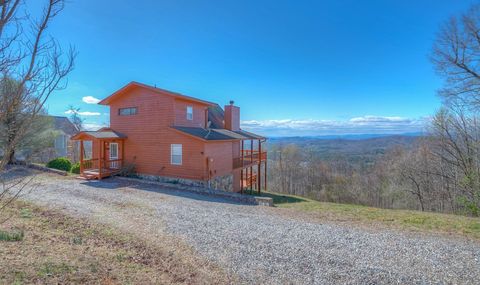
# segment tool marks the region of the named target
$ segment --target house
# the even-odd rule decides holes
[[[71,137],[80,131],[68,118],[60,116],[54,116],[42,115],[36,118],[38,120],[45,120],[45,126],[40,126],[44,129],[39,130],[35,129],[36,133],[45,134],[31,147],[23,147],[18,150],[15,155],[16,159],[22,161],[46,162],[59,157],[66,157],[73,161],[78,161],[79,156],[78,147],[78,142],[72,141]]]
[[[176,93],[136,82],[131,82],[98,103],[110,107],[110,128],[103,128],[97,131],[86,131],[77,133],[73,138],[80,141],[81,153],[90,155],[81,155],[81,173],[84,178],[98,179],[115,174],[122,169],[129,169],[134,166],[136,174],[141,177],[154,180],[206,186],[217,189],[239,192],[247,188],[260,190],[266,188],[267,184],[266,178],[267,160],[265,148],[265,137],[244,131],[240,128],[240,109],[231,102],[223,109],[214,103]]]
[[[78,154],[76,150],[78,147],[76,143],[70,138],[80,131],[67,117],[59,116],[50,116],[53,120],[53,129],[59,133],[55,136],[54,143],[54,149],[53,158],[60,157],[67,157],[73,161],[78,161]]]

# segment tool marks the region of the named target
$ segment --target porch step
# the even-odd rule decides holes
[[[83,174],[82,177],[87,180],[97,179],[97,176],[92,174]]]

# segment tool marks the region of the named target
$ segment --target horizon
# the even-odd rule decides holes
[[[241,109],[242,128],[270,137],[372,134],[396,134],[424,132],[430,118],[440,106],[441,102],[436,93],[443,83],[436,74],[428,57],[440,25],[454,15],[464,12],[473,1],[423,1],[419,3],[385,3],[345,1],[324,1],[320,3],[302,3],[267,1],[260,3],[253,1],[242,2],[216,1],[201,4],[186,0],[172,3],[158,2],[103,1],[94,5],[92,1],[68,1],[63,13],[52,23],[50,32],[62,45],[73,44],[79,52],[75,69],[69,78],[68,87],[49,98],[46,107],[50,115],[68,116],[68,105],[77,106],[88,130],[108,125],[108,107],[95,104],[132,80],[217,103],[222,107],[233,99]],[[429,17],[420,16],[428,9]]]

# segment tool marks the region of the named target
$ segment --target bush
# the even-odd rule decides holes
[[[47,163],[46,167],[51,168],[66,171],[70,171],[72,167],[72,163],[66,158],[62,157],[58,158],[57,158]]]
[[[71,167],[71,172],[75,174],[80,174],[80,163],[77,163],[73,164],[72,169]]]
[[[4,231],[0,231],[0,241],[22,241],[24,237],[24,233],[23,230],[15,230],[11,232]]]

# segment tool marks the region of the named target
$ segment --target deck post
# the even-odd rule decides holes
[[[262,155],[262,151],[261,142],[262,141],[258,140],[258,147],[259,159],[258,163],[257,180],[258,194],[260,194],[261,190],[261,169]]]
[[[252,167],[253,163],[253,139],[251,140],[250,155],[250,187],[252,191],[253,189],[253,165]]]
[[[124,160],[125,162],[124,158],[125,150],[124,145],[124,141],[126,140],[121,140],[122,142],[121,147],[122,147],[121,162],[121,168],[125,167],[124,166]]]
[[[84,152],[84,147],[83,140],[80,140],[80,174],[83,174],[84,164],[83,166]]]
[[[264,162],[264,190],[267,191],[267,161],[268,159],[267,156]]]
[[[243,195],[243,190],[244,186],[243,184],[244,174],[244,140],[241,140],[240,158],[241,162],[241,172],[240,170],[241,177],[240,181],[241,191],[240,191]]]
[[[99,140],[99,168],[98,175],[99,175],[98,179],[100,180],[102,177],[102,155],[103,141],[101,140]]]

